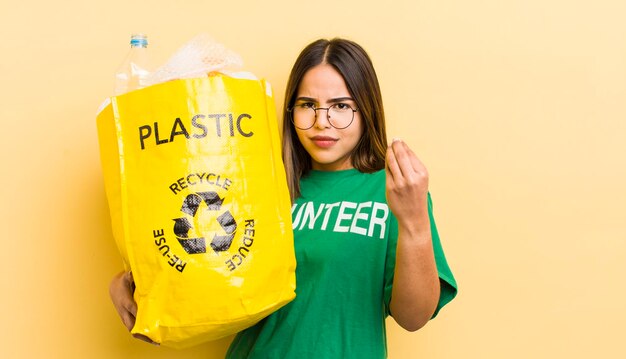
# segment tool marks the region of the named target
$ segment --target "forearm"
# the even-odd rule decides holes
[[[436,264],[434,258],[429,221],[422,220],[418,223],[414,222],[410,225],[399,224],[398,242],[396,253],[396,261],[390,309],[393,316],[397,323],[405,329],[411,331],[418,330],[428,322],[436,308],[440,293],[440,287]]]

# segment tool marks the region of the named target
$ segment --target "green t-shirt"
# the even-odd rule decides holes
[[[304,359],[315,358],[385,358],[386,351],[385,319],[389,312],[394,270],[398,228],[397,222],[385,201],[385,170],[368,174],[352,169],[336,172],[311,171],[301,179],[301,195],[292,207],[292,216],[297,266],[296,271],[296,299],[252,327],[238,334],[231,345],[226,357],[235,359],[248,358]],[[436,313],[456,295],[456,283],[446,261],[432,215],[430,196],[428,202],[434,251],[441,284],[441,293]]]

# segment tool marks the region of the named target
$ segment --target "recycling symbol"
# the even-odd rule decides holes
[[[184,199],[181,211],[187,215],[179,218],[175,218],[174,232],[180,244],[188,254],[206,253],[206,239],[203,237],[190,238],[190,230],[194,228],[192,223],[199,213],[202,203],[206,204],[206,211],[212,211],[219,213],[224,199],[219,197],[216,192],[199,192],[190,194]],[[235,220],[229,211],[224,211],[216,219],[224,233],[215,233],[210,244],[211,248],[216,252],[221,252],[229,249],[233,240],[237,225]]]

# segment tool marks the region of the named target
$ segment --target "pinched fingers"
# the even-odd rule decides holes
[[[393,182],[399,186],[412,185],[421,185],[428,177],[428,173],[425,167],[406,143],[400,140],[394,139],[387,151],[387,165],[393,178]]]
[[[410,184],[414,185],[424,192],[428,190],[429,173],[425,166],[408,146],[409,145],[404,144],[408,159],[410,163],[413,170],[410,180],[409,179]]]
[[[394,140],[387,150],[387,160],[389,169],[386,182],[386,196],[391,209],[398,219],[402,219],[413,218],[421,213],[426,206],[423,204],[427,197],[428,187],[428,173],[425,167],[417,157],[405,143],[399,140]],[[410,224],[415,221],[409,220]]]
[[[396,180],[401,180],[402,172],[397,161],[397,159],[393,150],[392,145],[389,145],[386,152],[386,162],[387,180],[388,184],[392,183]]]
[[[418,173],[423,173],[428,174],[427,170],[425,166],[419,159],[411,149],[406,143],[403,143],[406,151],[407,151],[410,161],[414,171]]]
[[[393,152],[397,162],[403,178],[408,180],[412,177],[415,172],[412,162],[411,155],[413,155],[410,151],[408,147],[402,140],[394,139],[391,145],[391,148]]]

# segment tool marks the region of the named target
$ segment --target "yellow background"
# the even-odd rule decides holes
[[[626,227],[626,3],[620,0],[574,1],[557,0],[413,1],[223,1],[3,1],[0,5],[0,85],[2,240],[0,247],[1,291],[0,358],[222,358],[228,339],[179,352],[134,341],[124,330],[108,298],[108,280],[123,267],[111,234],[99,160],[95,121],[96,108],[113,90],[113,73],[127,51],[130,32],[147,32],[155,60],[160,63],[196,33],[207,32],[242,56],[249,69],[274,84],[279,110],[288,72],[300,49],[315,38],[339,35],[357,40],[369,51],[379,74],[389,122],[389,137],[401,137],[411,145],[430,170],[435,212],[447,256],[460,284],[460,295],[432,322],[418,333],[406,333],[389,321],[389,358],[624,358]]]

